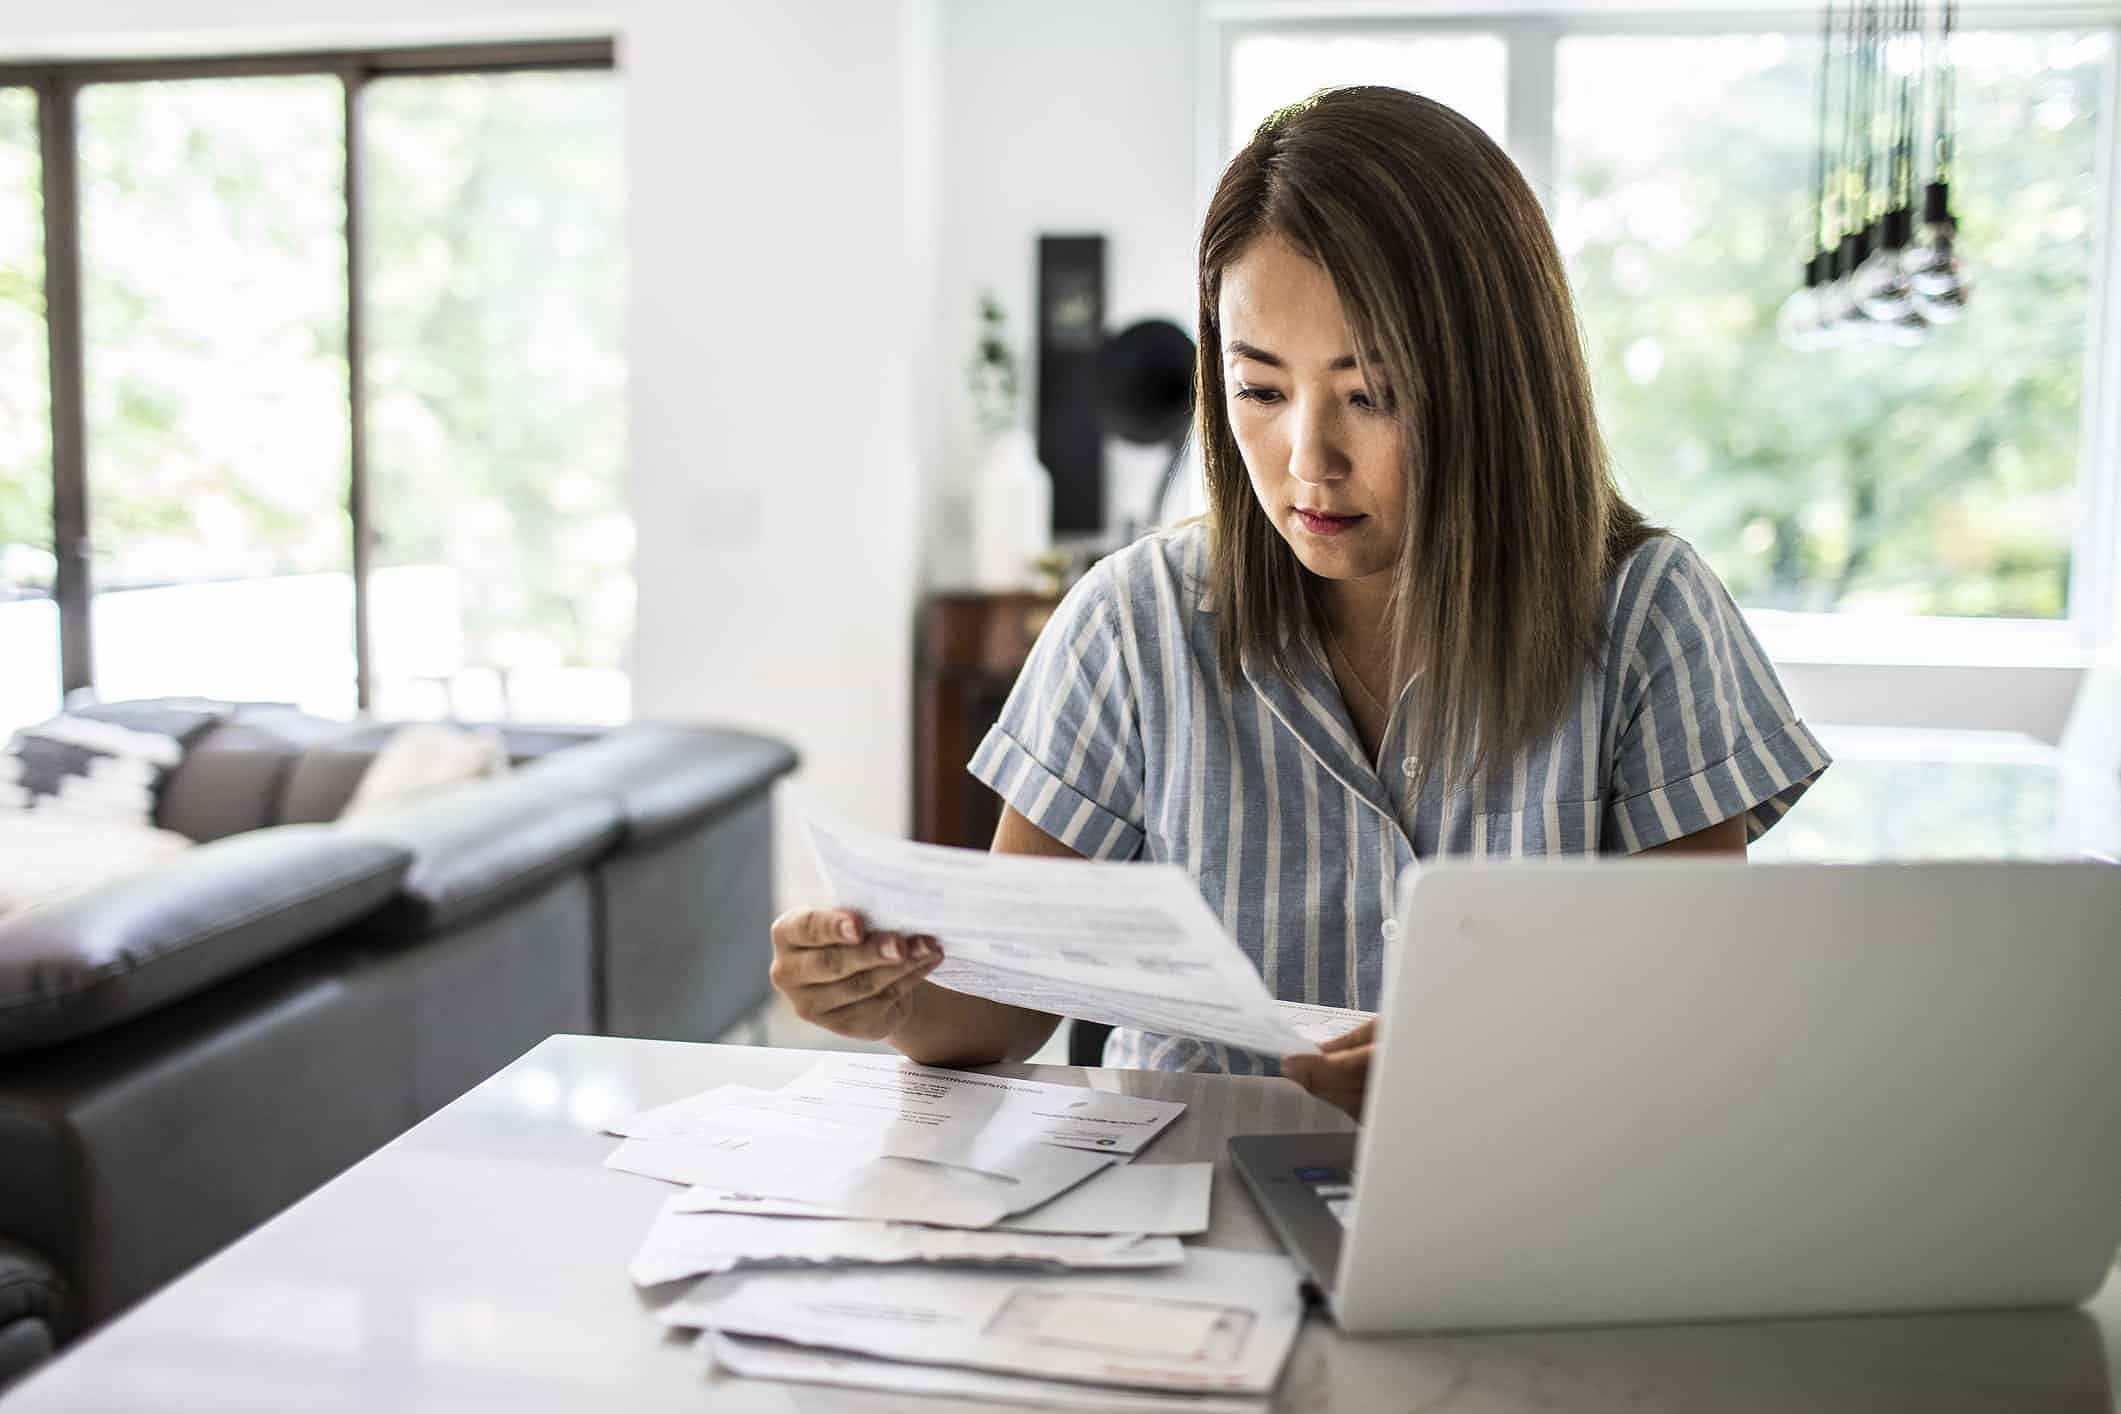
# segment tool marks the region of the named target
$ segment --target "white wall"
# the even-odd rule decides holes
[[[900,831],[908,818],[909,655],[925,462],[915,438],[916,376],[934,305],[909,242],[934,206],[932,72],[911,93],[905,77],[933,70],[935,0],[619,0],[595,12],[558,0],[191,0],[178,20],[161,0],[83,0],[0,8],[0,56],[252,50],[548,34],[616,34],[629,99],[631,494],[638,530],[637,712],[752,725],[790,739],[805,756],[800,788],[849,822]],[[791,831],[782,837],[783,892],[807,895],[808,862]]]
[[[1036,385],[1030,350],[1038,234],[1102,234],[1106,239],[1106,317],[1111,330],[1148,317],[1167,317],[1190,331],[1194,322],[1193,254],[1198,220],[1194,141],[1199,4],[1197,0],[949,0],[942,14],[940,256],[937,292],[939,446],[929,558],[930,582],[953,583],[965,572],[965,505],[979,444],[962,369],[971,351],[978,293],[992,289],[1009,313],[1011,330],[1026,353],[1026,404]],[[1141,512],[1162,458],[1154,450],[1108,445],[1108,518],[1115,504]]]

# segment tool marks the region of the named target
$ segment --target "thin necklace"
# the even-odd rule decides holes
[[[1329,630],[1327,634],[1327,646],[1330,653],[1337,657],[1341,665],[1348,673],[1363,697],[1367,699],[1372,709],[1381,712],[1385,710],[1383,702],[1370,688],[1338,645],[1335,637]]]

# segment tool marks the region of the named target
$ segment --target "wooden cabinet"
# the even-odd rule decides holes
[[[914,837],[923,842],[983,848],[990,843],[1000,812],[999,798],[965,769],[974,750],[996,719],[1057,599],[1036,593],[963,593],[934,593],[922,603],[917,633],[915,674]]]

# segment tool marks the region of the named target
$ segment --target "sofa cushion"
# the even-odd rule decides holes
[[[557,876],[602,856],[623,835],[618,807],[609,797],[565,783],[547,782],[528,770],[497,779],[475,782],[362,814],[336,827],[346,837],[376,840],[407,851],[414,861],[395,897],[369,921],[366,930],[412,937],[453,926],[542,887]]]
[[[355,817],[456,784],[505,774],[510,766],[507,751],[498,731],[490,727],[474,729],[436,722],[401,725],[371,760],[338,818]]]
[[[0,922],[0,1053],[37,1046],[100,1029],[165,1004],[324,935],[375,910],[391,897],[412,862],[408,851],[385,841],[347,836],[332,829],[285,827],[246,834],[194,848],[156,868]]]
[[[341,818],[358,790],[373,760],[395,740],[401,728],[392,724],[368,723],[340,728],[327,739],[316,742],[293,763],[274,808],[273,823],[319,823]],[[504,724],[476,729],[499,733],[509,765],[518,765],[568,750],[601,734],[592,728]]]
[[[312,744],[345,731],[344,725],[282,706],[247,705],[189,745],[183,763],[164,784],[157,823],[201,843],[280,823],[280,801],[284,782],[295,763]]]
[[[379,725],[364,725],[344,729],[304,751],[288,770],[273,815],[278,823],[299,824],[329,822],[339,818],[370,764],[392,735],[394,727]]]
[[[617,802],[628,848],[658,841],[744,805],[799,763],[795,752],[777,740],[741,731],[642,721],[618,728],[596,741],[538,762],[523,773],[556,788],[563,784],[608,795]]]
[[[152,824],[162,784],[182,762],[188,742],[228,713],[227,704],[172,699],[80,708],[20,730],[0,755],[0,809],[52,812],[103,819],[124,819],[143,826]]]

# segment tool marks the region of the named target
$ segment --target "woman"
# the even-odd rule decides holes
[[[1101,560],[1058,608],[971,770],[1004,799],[995,851],[1182,862],[1279,997],[1368,1010],[1377,1007],[1399,872],[1429,857],[1745,852],[1827,765],[1720,582],[1687,544],[1651,526],[1619,496],[1605,461],[1563,266],[1539,205],[1513,164],[1475,126],[1447,108],[1396,89],[1333,89],[1270,117],[1224,173],[1206,218],[1199,251],[1200,422],[1209,514]],[[774,981],[806,1019],[932,1063],[975,1064],[1028,1055],[1050,1035],[1057,1018],[925,984],[941,955],[933,939],[868,934],[843,910],[795,910],[776,921]],[[1273,1062],[1219,1045],[1121,1030],[1107,1043],[1107,1064],[1257,1073]],[[1285,1057],[1283,1073],[1355,1113],[1372,1051],[1368,1023],[1318,1056]]]

